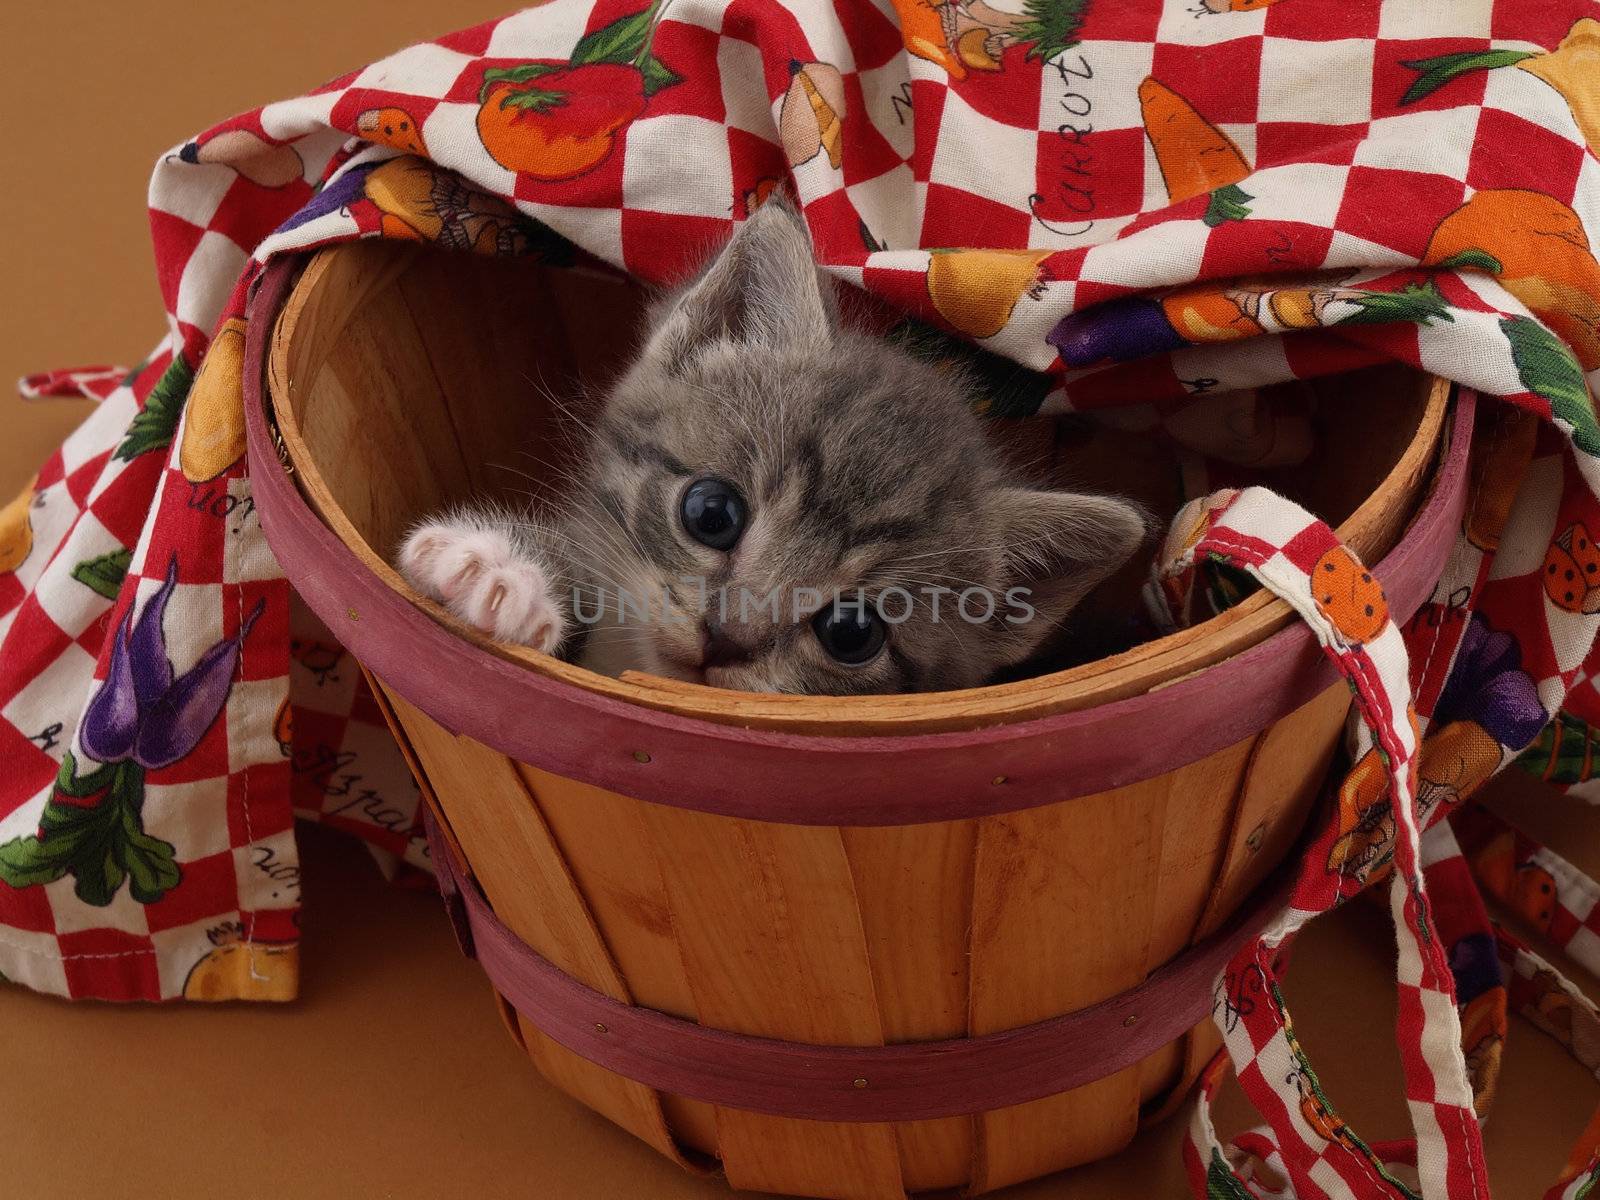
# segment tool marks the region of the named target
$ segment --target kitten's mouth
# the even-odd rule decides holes
[[[663,656],[662,663],[663,673],[672,678],[711,687],[745,690],[733,677],[737,672],[723,667],[705,667],[688,659],[674,656]]]
[[[706,671],[698,660],[668,652],[662,652],[660,656],[663,673],[672,678],[684,681],[703,684],[707,682]]]

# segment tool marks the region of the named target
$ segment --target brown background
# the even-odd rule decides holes
[[[0,1194],[44,1200],[89,1195],[456,1198],[509,1196],[711,1198],[729,1195],[721,1181],[695,1181],[543,1083],[506,1039],[477,969],[458,956],[433,897],[389,889],[352,843],[316,830],[306,837],[304,995],[290,1006],[79,1006],[0,988],[0,1141],[6,1164]],[[8,218],[0,228],[0,376],[91,362],[136,363],[162,334],[164,320],[151,266],[143,195],[156,156],[216,119],[302,90],[414,40],[496,15],[503,9],[484,0],[440,6],[419,0],[281,0],[271,5],[57,3],[7,14],[7,71],[0,74]],[[1358,904],[1303,938],[1289,992],[1301,1034],[1335,1102],[1368,1139],[1401,1137],[1405,1127],[1392,1039],[1391,938],[1376,910]],[[1531,1200],[1553,1176],[1600,1093],[1586,1073],[1525,1024],[1513,1023],[1506,1075],[1487,1138],[1499,1200]],[[1005,1193],[1016,1200],[1187,1196],[1178,1166],[1179,1119],[1149,1131],[1119,1159]],[[84,413],[80,403],[23,404],[0,391],[0,501],[11,494]],[[1555,803],[1512,779],[1501,800],[1533,803],[1558,844],[1592,871],[1600,867],[1600,847],[1581,804]],[[1222,1128],[1241,1128],[1244,1112],[1234,1092],[1224,1097]]]

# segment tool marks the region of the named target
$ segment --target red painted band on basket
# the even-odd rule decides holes
[[[1211,1014],[1213,981],[1235,953],[1258,934],[1287,901],[1289,877],[1263,891],[1223,929],[1152,973],[1145,983],[1083,1009],[1028,1026],[981,1036],[865,1047],[816,1045],[731,1033],[614,1000],[558,970],[501,923],[441,836],[426,804],[423,817],[440,888],[464,952],[477,960],[496,991],[541,1032],[587,1060],[647,1086],[714,1104],[786,1117],[845,1122],[912,1121],[989,1111],[1061,1093],[1118,1073],[1184,1035]]]
[[[251,305],[244,374],[244,399],[253,496],[271,549],[302,598],[366,667],[441,726],[551,773],[647,801],[735,817],[800,825],[882,826],[977,818],[1095,794],[1161,775],[1255,734],[1339,681],[1308,628],[1298,621],[1240,654],[1158,690],[1082,710],[973,730],[852,738],[745,729],[628,704],[508,662],[450,633],[370,571],[316,516],[278,463],[266,417],[265,371],[273,325],[298,273],[292,258],[272,262]],[[1475,399],[1462,389],[1453,407],[1454,425],[1431,492],[1397,546],[1375,567],[1400,625],[1425,602],[1446,561],[1463,513]],[[1126,736],[1134,728],[1163,730],[1160,744]]]

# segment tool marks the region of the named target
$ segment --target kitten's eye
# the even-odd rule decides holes
[[[720,479],[711,478],[696,481],[685,492],[681,505],[681,519],[686,532],[699,543],[720,551],[730,550],[739,539],[745,524],[746,512],[744,499],[732,485]]]
[[[885,625],[880,616],[864,605],[853,603],[837,603],[815,614],[811,625],[823,649],[835,660],[845,665],[858,666],[871,661],[882,649],[886,640]]]

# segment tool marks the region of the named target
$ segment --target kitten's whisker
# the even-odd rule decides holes
[[[904,573],[898,577],[906,582],[953,591],[975,588],[982,591],[993,592],[994,588],[989,584],[977,580],[950,574],[936,573],[923,575]],[[962,585],[962,587],[949,587],[950,584]]]
[[[955,557],[961,555],[995,551],[1004,552],[1010,547],[1007,543],[993,543],[968,546],[943,548],[922,553],[894,557],[892,564],[906,563],[936,557]]]
[[[560,394],[543,379],[542,375],[537,377],[523,371],[519,373],[525,382],[529,383],[562,417],[583,429],[587,430],[593,428],[593,419],[580,413],[570,402],[562,398]],[[573,386],[585,400],[590,399],[581,381],[574,381]]]
[[[626,526],[608,515],[604,523],[593,511],[579,508],[568,514],[570,519],[576,519],[587,529],[601,536],[614,551],[624,551],[630,548],[640,561],[651,562],[651,556]],[[626,542],[618,542],[619,534]]]

